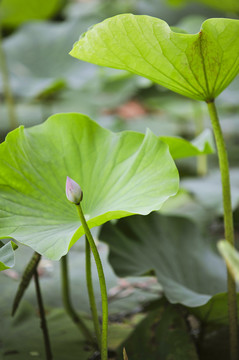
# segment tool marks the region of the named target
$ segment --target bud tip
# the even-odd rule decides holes
[[[67,176],[66,183],[66,196],[69,201],[77,205],[81,202],[83,197],[83,193],[79,184],[74,181],[74,180]]]

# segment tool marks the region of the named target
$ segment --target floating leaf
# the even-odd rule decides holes
[[[223,260],[216,251],[216,245],[207,236],[201,234],[195,223],[182,217],[164,216],[154,212],[147,216],[134,216],[127,219],[121,219],[114,225],[109,222],[102,227],[99,238],[107,243],[110,248],[109,260],[117,275],[122,277],[129,276],[138,276],[146,273],[150,270],[154,270],[159,282],[163,287],[164,293],[171,303],[180,303],[192,307],[204,304],[215,294],[226,291],[226,268]]]
[[[104,66],[127,70],[147,78],[178,93],[197,100],[211,101],[223,91],[237,75],[239,70],[239,21],[230,19],[209,19],[204,22],[199,33],[193,35],[173,32],[165,21],[149,16],[137,16],[130,14],[124,14],[107,19],[93,27],[76,42],[70,54],[78,59]]]
[[[165,359],[183,360],[188,359],[193,360],[197,360],[198,358],[195,346],[188,332],[187,324],[181,313],[173,305],[166,303],[165,305],[162,300],[159,308],[149,313],[145,319],[144,319],[138,324],[133,332],[123,344],[127,350],[128,357],[124,358],[124,360],[128,359],[131,360],[141,360],[148,359],[152,360]],[[122,346],[118,352],[119,356],[119,359],[121,359]]]
[[[17,246],[11,241],[10,241],[5,244],[1,241],[0,242],[0,271],[2,271],[11,268],[15,265],[15,259],[14,250],[16,250]]]
[[[1,331],[1,339],[0,356],[2,359],[10,357],[6,355],[12,355],[12,358],[16,357],[17,360],[31,360],[35,358],[41,360],[45,359],[45,351],[41,331],[39,324],[39,318],[36,306],[33,306],[35,299],[34,287],[32,287],[32,295],[28,301],[23,301],[19,308],[18,312],[12,321],[9,321],[9,313],[1,308],[1,323],[3,331]],[[60,307],[61,298],[54,293],[52,295],[59,298],[59,306],[49,307],[46,308],[46,313],[52,347],[54,350],[54,359],[61,360],[75,360],[77,355],[82,360],[97,359],[95,350],[86,345],[85,339],[81,333],[77,331],[74,324],[64,310]],[[109,349],[116,350],[123,341],[129,337],[134,327],[141,319],[142,315],[137,314],[133,316],[124,323],[109,323]],[[93,325],[87,313],[82,312],[81,315],[89,328],[93,330]],[[41,282],[48,281],[42,277]],[[76,262],[76,269],[80,262]],[[122,360],[122,351],[119,359]],[[50,293],[49,285],[46,285]],[[109,356],[110,360],[113,357]]]
[[[37,308],[32,305],[28,302],[23,302],[20,307],[18,313],[14,319],[13,322],[9,321],[9,313],[2,313],[1,321],[4,331],[1,332],[1,338],[2,344],[0,350],[0,355],[2,359],[12,357],[20,360],[45,359],[45,354],[44,343],[42,339],[41,329],[39,325],[39,318]],[[89,347],[87,348],[80,332],[75,330],[75,326],[63,309],[58,308],[52,309],[47,309],[47,319],[49,330],[51,343],[54,350],[54,358],[61,360],[67,359],[70,360],[74,360],[77,353],[81,360],[88,360],[93,354],[93,350]],[[86,325],[90,325],[89,321]]]
[[[90,229],[109,220],[131,215],[135,213],[147,214],[160,208],[167,199],[178,191],[178,172],[166,144],[148,130],[146,135],[127,131],[116,134],[104,129],[84,115],[71,113],[52,116],[43,124],[27,129],[21,127],[15,130],[8,135],[5,142],[0,145],[0,176],[1,180],[0,191],[0,236],[11,236],[20,242],[29,246],[42,255],[55,260],[66,254],[69,249],[84,233],[79,218],[76,207],[69,202],[65,195],[65,186],[67,175],[81,186],[84,196],[81,204]]]

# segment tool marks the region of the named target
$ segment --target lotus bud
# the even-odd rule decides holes
[[[82,201],[83,197],[83,193],[79,184],[74,181],[74,180],[67,176],[66,185],[66,196],[69,201],[77,205]]]

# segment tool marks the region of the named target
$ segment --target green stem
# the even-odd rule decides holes
[[[41,320],[41,326],[43,333],[45,347],[46,357],[47,360],[51,360],[53,359],[51,349],[50,340],[48,332],[47,324],[45,316],[44,306],[40,287],[38,274],[36,269],[34,273],[35,286],[36,290],[37,300],[38,302],[39,312]]]
[[[71,302],[70,295],[69,281],[68,270],[67,255],[66,255],[62,257],[61,262],[61,268],[62,290],[62,296],[64,307],[67,313],[83,334],[85,338],[93,344],[95,344],[95,342],[91,333],[83,321],[78,315],[74,309]]]
[[[217,147],[221,177],[223,198],[224,216],[225,238],[230,244],[234,246],[234,237],[233,218],[231,202],[230,177],[229,171],[229,167],[226,148],[216,108],[214,102],[209,102],[208,107]],[[238,360],[238,337],[237,314],[237,308],[236,285],[234,279],[228,270],[227,271],[228,297],[229,329],[230,327],[230,342],[231,360]]]
[[[100,257],[96,246],[88,226],[86,221],[80,204],[76,204],[77,208],[80,219],[83,227],[91,248],[95,261],[98,273],[99,280],[101,292],[102,306],[102,323],[101,344],[101,360],[108,360],[108,306],[107,291],[104,273]]]
[[[35,251],[32,257],[24,270],[21,281],[18,287],[18,289],[13,302],[12,315],[13,317],[17,310],[23,296],[30,283],[31,280],[40,261],[41,257],[41,255],[36,252]]]
[[[99,349],[101,348],[101,331],[100,327],[98,314],[96,304],[94,293],[92,280],[91,265],[91,251],[89,242],[87,238],[87,236],[85,236],[85,255],[86,261],[85,265],[86,269],[86,276],[88,293],[93,321]]]
[[[2,35],[1,26],[0,28],[0,63],[3,82],[3,86],[4,94],[6,101],[8,112],[10,128],[12,130],[19,126],[18,125],[18,124],[16,116],[15,109],[14,101],[10,85],[8,70],[4,51],[2,43]]]

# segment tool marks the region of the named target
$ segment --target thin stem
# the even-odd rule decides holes
[[[18,289],[13,302],[12,315],[13,317],[17,310],[23,296],[30,283],[30,281],[36,270],[38,265],[41,258],[41,255],[36,252],[35,251],[32,257],[24,270],[21,281],[18,287]]]
[[[51,360],[53,359],[52,355],[50,342],[47,325],[45,315],[44,306],[40,287],[38,274],[36,269],[34,273],[35,286],[36,290],[37,300],[38,302],[39,312],[41,320],[41,326],[43,333],[45,348],[46,358],[47,360]]]
[[[101,292],[102,306],[102,323],[101,344],[101,360],[108,360],[108,306],[107,291],[104,273],[100,257],[96,246],[88,226],[86,221],[80,204],[77,205],[78,213],[80,217],[81,222],[90,245],[95,261],[98,273],[99,280]]]
[[[126,350],[127,349],[123,348],[123,360],[128,360],[128,356],[127,355]]]
[[[67,255],[66,255],[61,258],[61,269],[62,291],[62,296],[64,307],[67,313],[83,334],[85,338],[93,344],[95,344],[94,338],[82,319],[80,318],[74,309],[71,302],[70,294],[69,279],[68,272],[68,268]]]
[[[234,237],[233,218],[231,202],[230,176],[229,171],[229,167],[227,153],[225,144],[216,108],[214,102],[209,102],[208,107],[217,147],[221,177],[223,198],[224,216],[225,238],[230,244],[234,246]],[[231,360],[238,360],[238,337],[237,314],[237,309],[236,286],[235,281],[227,268],[228,299],[229,326],[230,330],[230,342]]]
[[[2,35],[1,26],[0,28],[0,64],[3,82],[4,95],[5,97],[8,110],[9,121],[10,129],[12,130],[19,126],[18,125],[18,124],[16,116],[15,109],[14,101],[10,85],[9,76],[6,60],[4,51],[2,43]]]
[[[86,276],[88,293],[93,321],[99,349],[101,348],[101,332],[98,314],[96,304],[94,293],[92,280],[91,263],[91,252],[90,245],[88,241],[87,236],[85,236],[85,255],[86,263],[85,261],[86,272]]]

